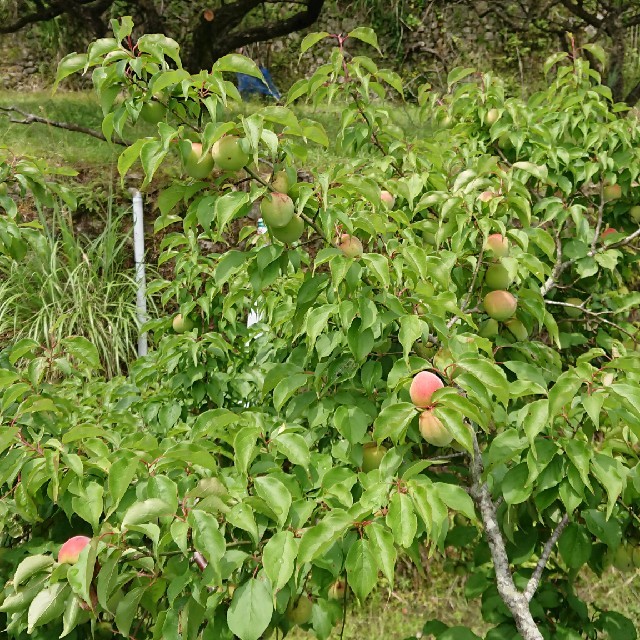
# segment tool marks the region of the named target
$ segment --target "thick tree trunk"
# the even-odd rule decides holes
[[[606,30],[607,34],[611,40],[611,48],[609,52],[610,60],[609,70],[607,74],[606,83],[611,89],[613,98],[616,102],[624,100],[624,69],[626,50],[623,26],[620,23],[619,16],[615,16],[607,26]]]
[[[185,56],[185,65],[189,71],[194,72],[209,68],[219,58],[243,46],[256,42],[262,42],[304,29],[315,23],[319,16],[325,0],[306,0],[305,8],[281,20],[262,24],[244,29],[237,29],[246,16],[254,9],[262,4],[261,0],[237,0],[231,4],[223,5],[213,12],[213,16],[204,12],[194,30],[191,47]]]

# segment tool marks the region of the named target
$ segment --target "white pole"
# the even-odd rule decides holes
[[[133,197],[133,222],[135,273],[137,288],[136,303],[138,322],[142,325],[147,319],[146,292],[146,283],[144,247],[144,232],[143,201],[141,193],[136,189],[132,189]],[[146,333],[141,333],[138,338],[138,356],[143,356],[147,354],[148,346]]]

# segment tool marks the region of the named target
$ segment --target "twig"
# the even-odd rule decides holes
[[[585,257],[593,257],[598,254],[611,249],[616,249],[628,245],[636,239],[640,237],[640,226],[637,230],[619,241],[597,248],[591,249]],[[564,270],[577,261],[577,259],[570,259],[563,262],[557,263],[553,273],[541,288],[541,295],[546,295],[551,289],[555,287],[560,276]],[[558,256],[562,256],[560,250],[558,250]],[[558,247],[558,237],[555,245]],[[599,234],[594,237],[597,239]]]
[[[40,123],[74,132],[82,133],[106,142],[112,142],[121,146],[130,146],[130,143],[124,140],[119,137],[115,137],[110,141],[99,131],[84,126],[71,123],[56,121],[30,113],[25,112],[16,107],[6,107],[0,106],[0,110],[9,113],[13,112],[23,116],[24,120],[20,120],[9,117],[9,122],[26,125],[34,123]]]
[[[565,513],[549,539],[545,545],[542,553],[534,571],[528,583],[524,593],[528,603],[532,599],[539,585],[545,568],[553,549],[559,538],[569,521],[569,516]]]
[[[601,322],[611,326],[635,340],[635,336],[616,323],[613,322],[602,317],[600,313],[593,311],[582,306],[564,302],[545,299],[545,304],[573,308],[577,309],[596,319]]]
[[[482,263],[484,251],[484,244],[483,244],[480,251],[474,271],[471,284],[468,291],[465,296],[460,308],[463,313],[466,309],[474,289],[478,274]],[[454,316],[447,322],[447,327],[450,328],[454,325],[458,318],[458,316]]]
[[[562,244],[560,236],[563,227],[560,227],[555,235],[556,257],[556,261],[552,273],[542,287],[540,291],[542,296],[545,296],[549,291],[552,288],[557,284],[558,279],[561,274],[563,269],[562,254]]]

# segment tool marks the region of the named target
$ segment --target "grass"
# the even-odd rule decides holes
[[[463,593],[466,578],[442,572],[435,562],[428,578],[421,587],[407,584],[395,591],[379,589],[360,607],[350,605],[343,640],[403,640],[420,636],[423,626],[428,620],[437,619],[450,626],[467,626],[482,637],[491,626],[482,621],[479,598],[468,602]],[[599,579],[589,571],[584,571],[577,580],[576,591],[593,608],[617,611],[630,618],[636,627],[640,630],[640,570],[630,574],[623,574],[614,569],[610,569]],[[288,638],[292,640],[311,640],[313,635],[297,628]],[[340,636],[340,628],[336,627],[331,637],[337,640]]]
[[[102,230],[96,238],[90,239],[77,233],[63,211],[55,212],[52,220],[48,220],[41,211],[39,216],[43,231],[37,231],[29,236],[29,248],[23,260],[15,261],[5,256],[0,256],[0,347],[25,338],[31,338],[50,347],[70,335],[80,335],[89,339],[98,350],[107,376],[122,373],[130,360],[135,357],[138,332],[135,303],[135,283],[132,270],[124,267],[128,234],[122,233],[122,217],[109,210]]]
[[[72,165],[79,170],[87,166],[111,165],[115,162],[121,149],[81,133],[72,132],[45,124],[35,123],[27,125],[11,123],[5,112],[0,112],[0,140],[8,147],[17,153],[45,158],[51,163]],[[26,112],[57,121],[72,122],[86,126],[99,131],[101,127],[102,113],[95,95],[90,92],[71,92],[54,94],[44,91],[25,94],[20,92],[4,91],[0,95],[0,106],[14,106]],[[14,115],[15,120],[21,117]]]
[[[49,125],[37,123],[27,125],[11,123],[6,113],[0,111],[0,141],[17,153],[46,158],[50,163],[70,165],[79,170],[86,168],[97,168],[114,165],[123,147],[112,145],[82,133],[72,132]],[[55,94],[45,91],[26,94],[14,91],[4,91],[0,96],[0,107],[14,106],[22,110],[54,121],[76,123],[100,132],[102,120],[102,112],[95,94],[91,91],[77,92],[59,92]],[[343,106],[334,103],[319,110],[305,105],[295,105],[294,110],[299,119],[306,118],[320,123],[324,128],[331,143],[337,139]],[[417,109],[414,105],[390,105],[390,116],[397,127],[415,132]],[[328,152],[316,144],[309,146],[308,164],[319,170],[324,170]],[[131,140],[144,135],[152,135],[155,131],[154,126],[141,123],[128,133]],[[258,102],[247,102],[237,107],[232,113],[248,115],[263,106]],[[342,156],[332,144],[331,155]]]

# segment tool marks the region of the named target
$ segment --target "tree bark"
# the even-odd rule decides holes
[[[219,7],[214,13],[213,20],[206,20],[203,14],[194,32],[192,46],[185,57],[187,70],[194,72],[208,68],[219,58],[247,44],[264,41],[283,36],[308,27],[315,23],[319,16],[325,0],[306,0],[305,8],[285,19],[245,29],[235,30],[252,10],[262,4],[262,0],[237,0],[236,2]]]
[[[474,433],[474,455],[471,467],[473,482],[471,493],[479,509],[484,527],[485,534],[490,550],[495,570],[498,591],[501,598],[511,613],[518,630],[524,640],[545,640],[531,614],[527,596],[516,588],[509,566],[509,562],[504,541],[499,526],[495,505],[491,497],[488,486],[482,479],[483,466],[478,443]]]

